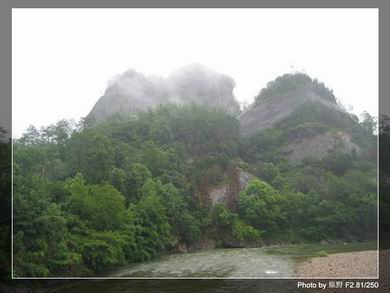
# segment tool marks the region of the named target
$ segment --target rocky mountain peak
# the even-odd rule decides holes
[[[345,109],[338,105],[335,97],[330,89],[326,88],[324,84],[319,82],[315,79],[311,79],[307,74],[300,73],[294,74],[286,74],[268,83],[266,88],[262,89],[252,105],[244,112],[238,116],[241,128],[241,132],[244,137],[249,137],[257,132],[271,127],[275,125],[291,115],[299,108],[308,103],[314,103],[335,111],[346,114]]]
[[[155,75],[147,76],[132,69],[130,69],[112,79],[108,85],[104,94],[97,102],[87,117],[97,122],[103,121],[114,114],[129,114],[134,113],[139,110],[144,110],[162,105],[171,103],[178,104],[188,104],[193,103],[221,109],[232,115],[237,115],[240,111],[239,105],[234,96],[233,91],[235,84],[234,80],[229,76],[218,72],[210,68],[200,64],[190,64],[175,71],[167,78]]]
[[[330,152],[335,152],[353,153],[357,155],[364,155],[369,139],[367,134],[360,124],[357,117],[349,113],[337,101],[332,91],[323,84],[303,73],[296,73],[283,75],[268,83],[266,88],[262,89],[253,104],[244,112],[237,116],[240,124],[240,132],[243,138],[256,140],[261,144],[270,139],[279,141],[279,149],[291,162],[298,163],[307,157],[323,158]]]

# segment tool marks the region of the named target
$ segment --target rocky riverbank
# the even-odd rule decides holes
[[[338,253],[329,255],[325,257],[316,257],[306,261],[298,263],[296,267],[296,275],[300,278],[376,278],[378,271],[378,251],[360,251],[362,252]]]

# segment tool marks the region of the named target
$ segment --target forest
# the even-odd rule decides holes
[[[298,164],[289,162],[279,148],[285,138],[297,132],[297,125],[312,125],[317,120],[317,129],[347,127],[358,141],[364,136],[364,143],[375,147],[377,136],[370,116],[354,124],[328,124],[318,116],[298,114],[293,117],[294,123],[286,122],[248,139],[241,139],[238,119],[221,110],[193,104],[182,106],[169,104],[132,115],[117,115],[95,126],[86,119],[77,122],[62,120],[55,124],[38,129],[32,126],[20,138],[13,141],[14,159],[14,219],[14,276],[96,276],[115,266],[154,259],[163,255],[180,251],[180,247],[195,249],[201,239],[212,238],[219,247],[228,247],[229,243],[236,242],[249,246],[258,246],[275,243],[306,243],[324,241],[356,242],[376,239],[377,211],[377,173],[376,156],[362,158],[354,153],[331,152],[325,158],[308,158]],[[207,193],[214,187],[222,185],[228,181],[232,172],[237,169],[244,170],[255,176],[237,196],[232,205],[219,204],[212,206]],[[5,228],[0,233],[9,233]]]

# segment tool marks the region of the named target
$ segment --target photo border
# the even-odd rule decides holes
[[[51,280],[55,279],[62,280],[60,279],[79,280],[168,280],[197,280],[201,279],[206,280],[245,280],[249,279],[258,280],[279,279],[283,280],[288,279],[311,279],[322,280],[341,279],[345,280],[366,279],[372,280],[375,279],[379,279],[379,134],[377,137],[377,237],[376,241],[377,249],[377,272],[376,277],[308,277],[304,278],[294,277],[282,277],[278,276],[256,277],[186,277],[152,277],[154,276],[146,277],[106,276],[69,276],[65,277],[61,276],[55,277],[25,277],[21,276],[17,277],[14,276],[14,245],[13,241],[14,237],[14,205],[14,150],[13,137],[12,135],[11,152],[11,218],[12,222],[11,227],[11,278],[17,280]],[[328,9],[373,9],[377,10],[378,16],[378,23],[379,21],[379,8],[296,8],[283,8],[279,7],[278,9],[321,9],[319,10]],[[118,8],[68,8],[71,9],[116,9]],[[240,8],[200,8],[203,9],[242,9]],[[69,9],[67,8],[37,8],[40,9]],[[137,9],[139,8],[128,7],[119,9]],[[27,9],[25,8],[12,8],[11,12],[18,9]],[[256,8],[251,9],[274,9],[272,8]],[[176,7],[174,8],[166,8],[169,9],[183,9]],[[199,9],[197,8],[183,8],[186,9]],[[378,104],[378,116],[379,114],[379,102]],[[379,22],[378,24],[378,33],[379,31]],[[165,10],[166,9],[158,8],[159,9]],[[378,68],[379,66],[379,59],[378,61]],[[379,43],[378,45],[378,51],[379,49]],[[156,9],[156,8],[149,8],[152,9]]]
[[[388,31],[384,30],[389,26],[389,3],[385,0],[362,1],[346,0],[335,1],[331,0],[323,3],[310,1],[288,1],[284,0],[264,1],[261,3],[251,0],[244,0],[239,2],[227,1],[206,1],[202,0],[183,3],[177,0],[170,0],[163,2],[146,0],[142,1],[133,1],[129,3],[125,1],[112,1],[108,2],[87,0],[76,1],[72,0],[68,1],[58,1],[55,3],[45,0],[34,0],[35,4],[25,0],[26,1],[15,1],[12,3],[0,3],[0,30],[2,38],[0,53],[0,86],[2,90],[1,110],[6,109],[11,116],[10,106],[12,86],[11,76],[12,68],[12,51],[10,47],[11,33],[11,9],[14,8],[82,8],[133,8],[140,7],[145,8],[149,7],[160,8],[213,8],[217,7],[238,8],[345,8],[379,8],[379,107],[378,111],[379,115],[390,113],[390,101],[385,99],[385,93],[390,95],[390,85],[386,77],[390,76],[390,58],[384,58],[385,52],[390,52],[390,40],[388,37]],[[266,278],[260,280],[286,280],[279,278]],[[378,247],[380,244],[380,233],[378,233]],[[61,279],[56,277],[42,279]],[[84,280],[86,279],[77,277],[76,279]],[[153,280],[153,278],[145,278],[148,280]],[[306,280],[302,279],[292,278],[296,280]],[[7,120],[12,123],[12,119]],[[378,212],[378,222],[380,217]],[[124,278],[119,278],[119,280],[124,280]],[[7,114],[0,113],[2,116]],[[229,278],[221,278],[225,280]],[[8,129],[12,134],[11,129]]]

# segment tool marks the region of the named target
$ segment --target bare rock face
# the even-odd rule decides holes
[[[319,134],[313,137],[306,137],[299,140],[291,141],[285,149],[286,150],[289,161],[293,163],[297,163],[301,161],[307,157],[322,158],[326,156],[330,151],[338,151],[344,153],[350,153],[354,152],[358,155],[362,153],[360,147],[351,141],[351,135],[344,132],[339,131],[335,133],[326,132],[326,133]]]
[[[237,178],[233,178],[227,183],[222,186],[218,187],[214,189],[209,192],[209,197],[211,201],[212,206],[216,206],[214,205],[221,203],[226,203],[229,199],[229,193],[233,192],[233,197],[237,197],[239,191],[243,190],[246,186],[249,181],[255,179],[255,176],[251,174],[240,169],[238,169],[238,174]],[[237,185],[237,183],[238,183],[238,190],[233,190],[232,185]],[[235,181],[239,181],[237,182],[233,182]]]
[[[293,163],[298,163],[307,157],[322,158],[332,151],[351,154],[364,155],[368,152],[365,148],[367,141],[357,142],[356,136],[363,140],[366,135],[357,118],[349,113],[338,103],[332,91],[323,84],[301,72],[295,74],[286,74],[277,78],[269,83],[266,88],[262,89],[255,102],[244,112],[238,115],[241,135],[245,139],[253,138],[259,141],[264,138],[270,137],[278,139],[279,145],[273,146],[286,155],[288,160]],[[352,132],[354,136],[354,143],[352,139]]]
[[[296,110],[308,102],[315,102],[339,112],[344,112],[346,111],[336,104],[324,99],[315,92],[311,90],[310,85],[296,90],[287,92],[277,97],[274,97],[255,103],[244,112],[237,116],[240,124],[241,133],[243,137],[249,137],[259,131],[272,127],[283,120],[289,117]]]
[[[99,122],[103,121],[114,114],[130,114],[169,103],[180,104],[189,104],[193,103],[210,107],[221,109],[232,115],[237,115],[240,111],[239,105],[234,96],[233,91],[235,84],[234,80],[230,77],[199,64],[192,64],[176,70],[169,78],[165,78],[157,76],[148,76],[131,69],[113,79],[109,84],[104,94],[98,101],[88,115],[87,118],[95,122]]]
[[[130,68],[129,70],[113,79],[109,84],[103,96],[99,99],[90,112],[87,117],[95,122],[99,122],[103,121],[114,114],[119,114],[134,113],[138,110],[145,110],[150,107],[155,107],[168,101],[168,84],[164,79],[154,76],[147,77],[141,73],[137,72]]]
[[[210,197],[212,206],[214,206],[219,203],[223,203],[227,196],[228,185],[226,184],[221,187],[216,188],[210,191],[209,196]]]

